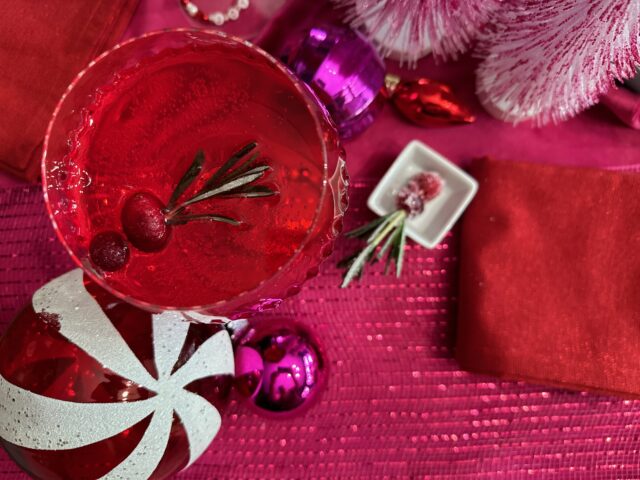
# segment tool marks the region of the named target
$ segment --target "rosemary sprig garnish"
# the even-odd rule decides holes
[[[221,196],[224,198],[250,198],[271,196],[277,193],[272,190],[268,187],[261,185],[257,185],[255,186],[249,186],[245,188],[239,192],[229,192]]]
[[[166,207],[166,211],[171,211],[180,197],[197,178],[200,174],[206,158],[203,150],[198,150],[192,163],[180,180],[175,188],[169,201]]]
[[[396,205],[396,210],[382,217],[377,218],[370,222],[345,234],[346,237],[366,240],[366,244],[363,249],[349,256],[338,263],[338,267],[346,269],[341,287],[347,287],[353,279],[361,277],[367,264],[374,264],[386,258],[384,273],[389,273],[392,263],[395,263],[395,271],[397,278],[401,275],[405,251],[406,239],[406,220],[420,215],[424,210],[426,204],[436,198],[443,189],[444,182],[437,172],[422,171],[412,176],[399,190],[395,195]]]
[[[337,267],[346,269],[341,287],[345,288],[355,279],[359,279],[362,275],[367,264],[373,264],[384,259],[386,254],[385,274],[389,272],[392,261],[396,265],[396,277],[401,275],[406,239],[405,224],[408,216],[405,210],[400,209],[370,222],[345,234],[348,238],[355,238],[366,239],[366,244],[364,248],[340,261]]]
[[[180,199],[202,172],[205,156],[202,150],[198,151],[192,163],[185,172],[175,188],[165,209],[166,223],[170,225],[178,225],[194,221],[217,221],[239,226],[241,222],[232,218],[212,213],[202,214],[188,214],[187,208],[192,205],[215,197],[222,198],[253,198],[271,196],[278,193],[265,185],[253,185],[253,183],[262,178],[267,171],[272,170],[270,166],[262,164],[255,165],[260,154],[255,152],[242,162],[247,155],[256,149],[258,143],[254,141],[248,143],[234,153],[221,167],[217,169],[194,196],[178,204]]]
[[[180,225],[188,223],[192,221],[214,221],[226,223],[233,225],[240,225],[242,222],[236,220],[225,216],[213,214],[199,214],[195,215],[182,215],[166,221],[170,225]]]
[[[253,141],[248,143],[233,154],[207,181],[202,188],[199,193],[203,193],[219,185],[225,174],[240,160],[246,155],[257,147],[257,142]]]

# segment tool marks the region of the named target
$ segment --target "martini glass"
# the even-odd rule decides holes
[[[77,76],[56,108],[45,138],[42,173],[46,204],[56,232],[75,262],[97,283],[122,300],[149,311],[180,310],[197,319],[199,314],[239,318],[279,304],[284,298],[298,292],[303,281],[317,274],[320,262],[330,254],[347,205],[344,155],[334,126],[323,106],[309,89],[273,57],[248,42],[218,32],[184,29],[151,33],[121,44],[99,57]],[[234,219],[235,223],[202,220],[171,225],[162,248],[139,248],[129,235],[123,210],[133,195],[147,195],[165,207],[180,181],[198,154],[204,157],[201,173],[191,188],[200,188],[229,158],[250,143],[260,165],[270,167],[259,179],[259,187],[278,194],[262,197],[215,197],[193,206],[192,216],[214,212],[217,217]],[[107,234],[124,240],[127,258],[116,268],[107,268],[90,254],[98,236]]]

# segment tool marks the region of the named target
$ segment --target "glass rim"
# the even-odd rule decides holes
[[[244,39],[219,31],[185,27],[179,27],[152,31],[120,42],[91,60],[73,79],[67,87],[58,102],[49,121],[44,139],[41,160],[41,171],[43,195],[48,215],[52,223],[55,233],[75,264],[97,284],[113,295],[129,304],[147,311],[163,311],[200,312],[216,316],[216,309],[260,289],[265,283],[274,281],[301,255],[318,223],[330,184],[327,145],[323,138],[323,130],[321,124],[322,116],[335,128],[334,124],[328,112],[322,103],[309,87],[292,73],[282,62],[258,46]],[[56,220],[48,193],[47,168],[49,145],[53,129],[69,95],[85,75],[91,72],[93,67],[128,45],[153,37],[176,33],[185,34],[209,35],[213,38],[235,42],[257,53],[280,71],[294,86],[303,98],[306,107],[314,121],[317,137],[320,142],[322,153],[323,173],[322,190],[315,209],[313,220],[306,233],[305,237],[287,261],[283,264],[270,276],[264,279],[253,288],[238,293],[232,297],[209,304],[180,307],[168,305],[158,305],[138,299],[115,288],[87,262],[79,258],[68,243]],[[239,306],[244,307],[241,301]]]

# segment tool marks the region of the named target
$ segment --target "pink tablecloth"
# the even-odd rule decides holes
[[[375,273],[348,290],[337,289],[340,274],[330,261],[323,266],[321,275],[269,317],[295,317],[311,325],[326,349],[331,376],[322,401],[301,418],[284,421],[265,420],[234,401],[224,413],[222,432],[198,463],[179,477],[185,480],[271,478],[390,478],[461,479],[492,478],[640,479],[638,452],[640,448],[640,403],[496,380],[460,372],[451,354],[456,305],[457,235],[455,231],[433,252],[410,244],[405,272],[401,281]],[[640,134],[623,126],[607,111],[597,107],[560,126],[535,129],[505,125],[482,113],[473,98],[472,62],[468,59],[438,67],[428,60],[418,71],[452,83],[480,112],[476,125],[424,130],[406,124],[389,108],[367,133],[347,145],[350,171],[354,179],[347,227],[372,216],[364,207],[367,193],[401,148],[412,138],[419,138],[462,165],[474,156],[488,154],[499,158],[595,166],[621,166],[639,162]],[[70,263],[48,224],[38,187],[15,186],[0,189],[0,325],[4,327],[37,287],[70,267]],[[145,0],[130,32],[187,23],[172,0]],[[0,459],[1,479],[26,478],[3,453]],[[342,255],[349,246],[340,241],[336,257]],[[146,14],[154,10],[154,21]]]

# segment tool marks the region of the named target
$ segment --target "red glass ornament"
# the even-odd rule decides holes
[[[12,384],[35,393],[55,399],[86,403],[131,402],[150,398],[154,393],[112,372],[71,342],[60,333],[60,324],[55,314],[37,313],[30,304],[16,318],[0,341],[0,374]],[[100,478],[122,462],[134,449],[141,439],[152,418],[148,417],[111,438],[82,447],[68,450],[37,450],[20,447],[3,440],[2,444],[11,457],[33,477],[45,480],[74,480]],[[138,309],[118,299],[85,279],[86,288],[99,304],[109,319],[142,364],[153,377],[157,378],[152,337],[152,314]],[[170,436],[162,459],[150,478],[155,480],[168,478],[186,466],[189,459],[189,441],[181,420],[174,414]],[[232,383],[232,376],[220,375],[192,382],[184,388],[207,399],[219,410],[225,405]],[[189,359],[197,348],[222,327],[213,325],[191,324],[181,352],[174,367],[174,372]]]
[[[385,79],[387,93],[391,101],[402,115],[413,123],[422,126],[433,126],[471,123],[475,121],[475,117],[468,106],[463,103],[453,92],[449,85],[431,79],[423,78],[412,80],[402,80],[397,76],[389,74]]]

